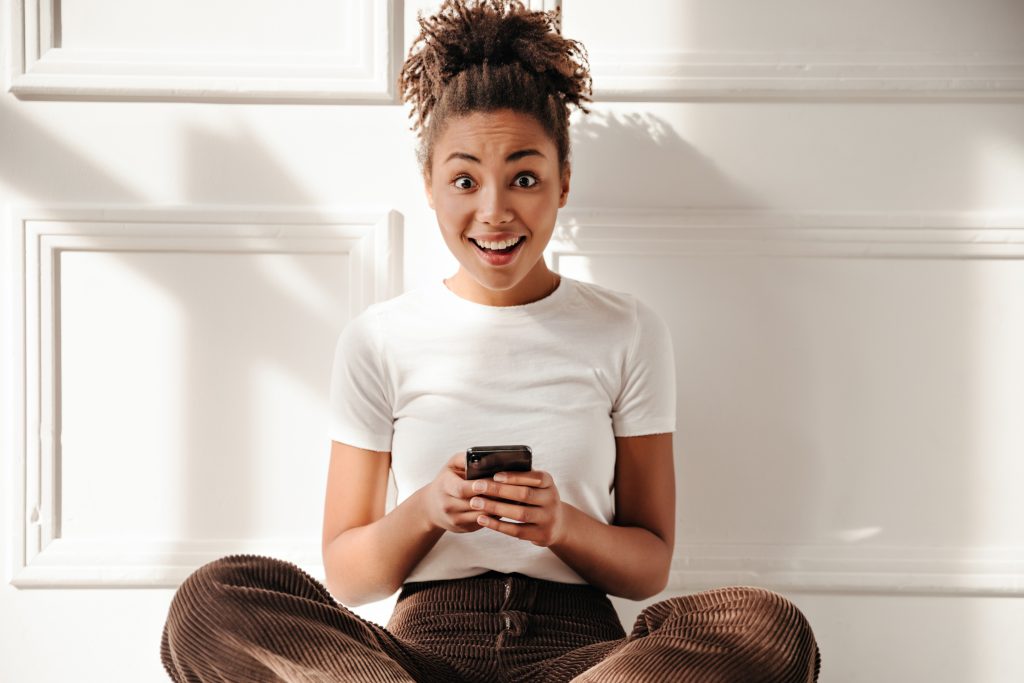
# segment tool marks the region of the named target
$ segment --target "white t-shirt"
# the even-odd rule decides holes
[[[330,438],[368,450],[390,451],[397,494],[388,511],[431,482],[453,454],[473,446],[527,444],[533,449],[533,468],[551,473],[561,499],[603,523],[613,522],[615,437],[675,432],[675,367],[670,331],[660,316],[634,296],[563,276],[555,291],[541,300],[518,306],[490,306],[463,299],[439,281],[368,307],[345,326],[337,341],[330,390]],[[471,533],[444,533],[405,581],[463,578],[488,571],[517,572],[552,581],[585,583],[584,579],[547,548],[486,528]]]

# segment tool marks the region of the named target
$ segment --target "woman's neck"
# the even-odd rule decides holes
[[[482,285],[461,268],[455,275],[444,280],[444,284],[454,293],[460,297],[476,303],[492,306],[513,306],[527,304],[545,298],[554,292],[559,285],[561,278],[558,274],[551,271],[545,266],[541,269],[535,269],[519,282],[507,289],[499,290],[489,288]]]

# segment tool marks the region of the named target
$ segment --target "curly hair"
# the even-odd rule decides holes
[[[417,17],[421,30],[411,46],[397,81],[403,102],[412,102],[411,118],[416,117],[410,129],[418,131],[420,141],[416,156],[423,175],[429,179],[434,145],[451,119],[477,112],[505,109],[532,115],[550,135],[558,151],[559,168],[568,166],[570,144],[568,131],[570,103],[586,113],[592,85],[586,51],[580,42],[560,36],[560,7],[550,11],[529,11],[520,0],[445,0],[436,14],[425,19],[419,11]]]

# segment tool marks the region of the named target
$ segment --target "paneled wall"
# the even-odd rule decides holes
[[[1016,0],[865,2],[694,0],[534,0],[534,8],[562,7],[562,32],[586,45],[594,80],[593,112],[572,114],[573,186],[546,256],[559,273],[638,294],[671,323],[677,357],[677,548],[670,587],[644,603],[613,599],[627,628],[643,606],[663,597],[729,584],[763,585],[788,595],[808,615],[822,648],[822,683],[893,681],[1000,683],[1024,679],[1018,634],[1024,633],[1024,407],[1024,4]],[[0,681],[166,681],[159,659],[160,630],[175,586],[202,562],[236,551],[288,558],[321,580],[320,539],[328,449],[326,403],[333,344],[345,323],[367,305],[454,273],[416,168],[409,110],[397,100],[396,74],[418,29],[415,13],[436,9],[436,0],[304,0],[294,3],[94,0],[5,0],[0,22],[5,89],[0,96],[0,442],[3,583],[0,587]],[[395,598],[355,610],[383,624]]]

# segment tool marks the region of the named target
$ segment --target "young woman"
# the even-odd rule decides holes
[[[666,588],[674,545],[675,500],[672,437],[675,426],[675,373],[671,338],[665,322],[637,297],[555,274],[542,257],[570,188],[568,104],[584,108],[590,81],[581,45],[557,34],[557,13],[529,12],[517,1],[446,0],[436,15],[419,21],[422,29],[401,72],[400,86],[418,115],[421,143],[418,153],[428,201],[459,269],[446,279],[372,306],[349,322],[338,339],[330,391],[332,444],[323,532],[326,587],[293,564],[265,556],[231,555],[197,569],[177,591],[163,633],[162,660],[176,681],[762,681],[804,683],[817,680],[820,658],[813,632],[799,609],[778,593],[754,587],[730,587],[662,600],[644,609],[627,636],[607,595],[641,600]],[[467,480],[467,447],[526,443],[533,449],[533,468]],[[380,599],[402,590],[386,628],[362,619],[344,607]],[[389,470],[394,472],[398,499],[385,515]]]

